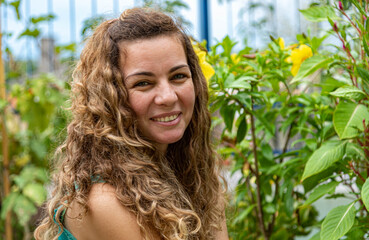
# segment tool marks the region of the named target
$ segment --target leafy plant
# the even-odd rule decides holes
[[[5,102],[2,111],[6,110],[7,127],[9,147],[10,169],[11,193],[2,200],[1,215],[0,223],[5,219],[6,215],[9,211],[15,214],[13,225],[16,229],[20,228],[21,230],[16,231],[19,236],[23,231],[23,236],[26,240],[31,238],[31,232],[35,225],[33,217],[38,211],[38,209],[46,199],[47,194],[45,186],[49,181],[48,173],[50,156],[57,146],[65,136],[65,128],[68,117],[68,113],[64,109],[69,90],[68,84],[45,75],[43,75],[38,78],[30,79],[23,84],[14,84],[11,90],[8,102]]]
[[[208,59],[215,69],[215,74],[210,80],[211,102],[210,109],[215,113],[214,122],[214,129],[221,129],[219,147],[219,152],[227,162],[232,161],[232,174],[238,174],[238,183],[231,204],[229,228],[232,239],[293,239],[297,236],[306,235],[316,228],[322,229],[312,239],[339,239],[344,236],[350,239],[362,239],[368,236],[369,148],[369,122],[368,99],[369,95],[368,46],[369,37],[368,2],[350,0],[333,6],[326,4],[317,4],[301,12],[309,21],[329,21],[332,27],[320,36],[297,35],[298,45],[293,44],[285,48],[283,39],[273,39],[267,49],[261,52],[253,52],[251,48],[246,48],[237,53],[231,53],[236,43],[227,37],[221,42],[211,48]],[[354,199],[347,205],[341,205],[331,210],[321,223],[317,221],[317,212],[312,204],[323,197]],[[322,45],[329,36],[337,36],[339,45],[329,44],[330,48]],[[339,188],[347,188],[347,192],[338,192]]]

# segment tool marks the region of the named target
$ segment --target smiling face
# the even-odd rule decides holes
[[[183,47],[178,38],[174,36],[159,36],[149,39],[139,40],[131,42],[121,42],[120,49],[125,52],[121,56],[122,70],[126,87],[127,87],[129,95],[129,102],[136,115],[139,129],[143,135],[154,143],[160,150],[165,151],[168,144],[176,142],[181,139],[187,127],[191,120],[195,102],[195,92],[190,70]]]

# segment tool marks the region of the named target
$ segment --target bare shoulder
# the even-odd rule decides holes
[[[142,238],[139,226],[136,220],[136,216],[132,213],[119,202],[115,195],[115,188],[108,184],[102,183],[98,183],[93,185],[88,197],[88,204],[89,210],[87,214],[82,216],[82,218],[78,218],[79,214],[82,213],[82,207],[77,203],[72,203],[66,214],[65,223],[68,230],[79,240],[90,239],[92,240],[97,239],[105,240],[103,239],[136,240],[141,240]]]

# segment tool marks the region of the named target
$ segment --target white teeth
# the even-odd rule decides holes
[[[157,118],[153,118],[154,121],[163,122],[167,122],[175,120],[178,116],[178,115],[179,114],[165,117]]]

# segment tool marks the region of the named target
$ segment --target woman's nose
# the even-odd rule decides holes
[[[178,97],[174,88],[170,83],[169,81],[165,81],[164,83],[158,85],[157,88],[155,99],[156,100],[154,100],[157,105],[164,105],[169,106],[174,104],[178,99]]]

